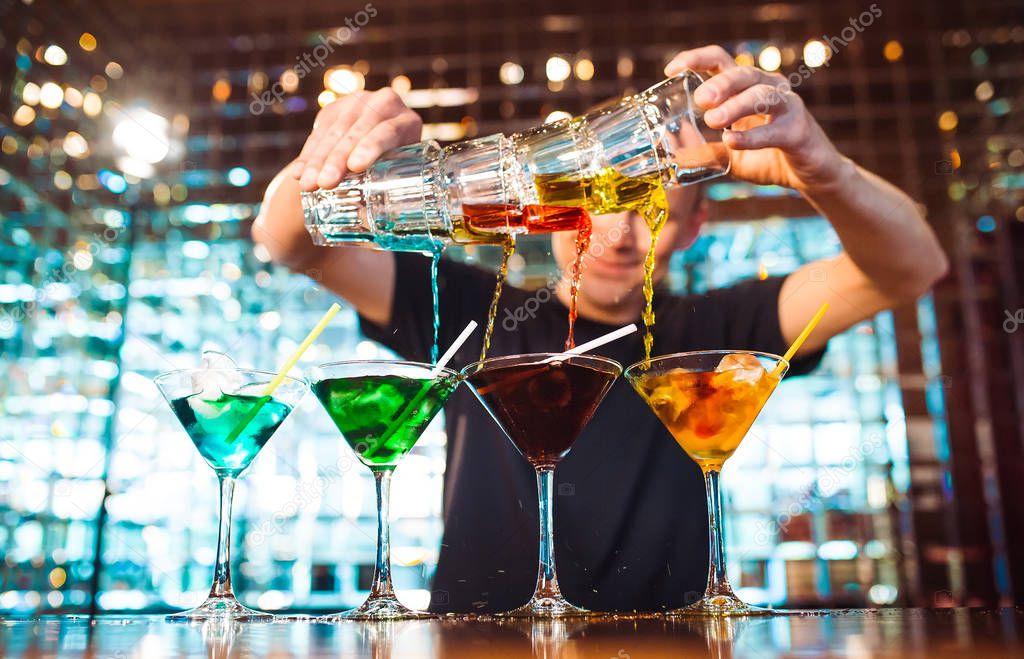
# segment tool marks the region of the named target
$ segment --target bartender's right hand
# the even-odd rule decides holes
[[[289,174],[298,181],[301,189],[305,191],[336,186],[347,173],[363,171],[385,151],[419,141],[422,129],[422,121],[418,115],[406,106],[397,93],[389,87],[372,92],[362,91],[347,95],[327,105],[318,113],[311,133],[298,156],[288,169]]]

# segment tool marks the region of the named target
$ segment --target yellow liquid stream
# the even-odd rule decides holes
[[[507,277],[509,261],[515,250],[515,234],[509,234],[484,232],[476,230],[464,217],[457,217],[453,223],[452,232],[453,241],[460,244],[474,244],[497,245],[501,246],[503,250],[502,258],[496,280],[496,284],[488,312],[486,328],[479,360],[485,359],[489,349],[504,283]]]
[[[507,277],[508,268],[510,259],[514,252],[516,243],[514,235],[508,235],[502,244],[503,250],[502,257],[496,280],[496,285],[489,309],[482,348],[479,360],[486,359],[498,311],[498,307],[504,283]]]
[[[652,329],[655,323],[655,315],[653,309],[653,278],[655,263],[655,249],[658,237],[668,217],[668,204],[660,174],[652,174],[639,177],[626,177],[613,168],[607,167],[590,176],[580,177],[573,174],[539,175],[535,177],[535,184],[541,204],[547,206],[563,206],[582,207],[592,214],[608,214],[634,210],[644,219],[651,233],[651,245],[644,262],[644,279],[643,290],[645,305],[642,317],[645,328],[644,344],[645,348],[645,360],[650,360],[653,344]]]

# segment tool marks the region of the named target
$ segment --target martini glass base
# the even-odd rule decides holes
[[[500,618],[523,618],[554,619],[580,617],[588,616],[591,612],[570,603],[563,598],[544,597],[531,599],[527,604],[507,612],[496,614]]]
[[[427,612],[410,609],[393,597],[370,598],[358,608],[318,618],[318,622],[325,622],[329,623],[344,621],[375,620],[404,620],[437,618],[439,616]]]
[[[694,603],[682,608],[667,611],[665,615],[671,617],[718,616],[725,617],[760,616],[783,615],[790,613],[789,611],[759,607],[747,604],[734,595],[724,595],[706,596]]]
[[[210,597],[196,608],[178,613],[167,615],[165,619],[170,622],[200,622],[212,620],[228,620],[242,622],[270,622],[275,619],[272,614],[248,608],[240,603],[233,597]]]

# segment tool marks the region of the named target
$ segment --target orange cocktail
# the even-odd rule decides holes
[[[720,476],[723,464],[736,450],[788,368],[788,361],[775,355],[748,351],[704,351],[669,355],[631,365],[624,372],[625,377],[648,404],[683,449],[701,468],[705,480],[709,521],[709,575],[704,595],[697,601],[680,609],[669,611],[667,615],[755,615],[769,612],[742,602],[734,593],[727,577],[723,532]]]
[[[757,357],[748,353],[725,353],[713,370],[689,370],[683,366],[662,371],[656,368],[636,376],[636,388],[685,452],[703,468],[721,468],[723,462],[733,454],[778,383],[779,378],[768,371]]]

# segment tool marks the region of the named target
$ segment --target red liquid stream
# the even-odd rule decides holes
[[[570,301],[568,319],[568,333],[565,345],[565,350],[569,350],[575,347],[574,327],[578,316],[578,295],[582,279],[583,259],[590,243],[591,233],[591,227],[589,223],[579,229],[576,238],[576,253],[573,265],[572,276],[570,284]]]
[[[571,274],[567,340],[564,349],[570,349],[575,346],[574,329],[578,314],[578,297],[583,267],[583,259],[589,246],[592,228],[589,213],[582,208],[554,206],[528,205],[521,210],[516,206],[504,204],[467,204],[462,207],[466,225],[475,234],[505,234],[513,232],[544,233],[559,231],[577,231],[576,244],[576,253]]]

